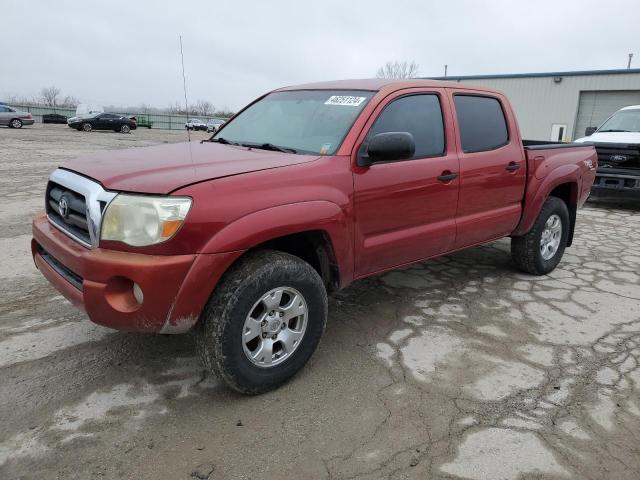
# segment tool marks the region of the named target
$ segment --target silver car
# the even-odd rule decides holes
[[[0,125],[6,125],[12,128],[20,128],[24,125],[34,125],[34,120],[31,113],[25,112],[20,111],[12,107],[6,105],[0,104]]]
[[[227,120],[217,119],[212,119],[207,122],[207,132],[211,133],[212,132],[216,132],[226,121]]]

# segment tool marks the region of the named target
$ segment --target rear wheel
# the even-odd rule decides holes
[[[564,201],[556,197],[549,197],[544,204],[532,229],[525,235],[518,237],[513,237],[511,241],[511,251],[513,260],[517,267],[525,272],[537,275],[544,275],[554,270],[562,258],[567,242],[570,224],[569,211]]]
[[[81,127],[83,131],[87,132],[91,132],[92,130],[92,125],[89,123],[83,123]]]
[[[127,125],[122,125],[120,128],[120,132],[123,133],[130,133],[130,127]]]
[[[297,257],[282,252],[265,250],[248,254],[227,272],[214,292],[204,310],[197,327],[197,344],[199,352],[205,366],[237,391],[248,394],[258,394],[277,388],[297,373],[307,362],[317,347],[325,327],[327,315],[327,294],[320,276],[310,265]]]
[[[19,119],[12,119],[9,124],[10,127],[13,128],[22,128],[23,124],[23,122]]]

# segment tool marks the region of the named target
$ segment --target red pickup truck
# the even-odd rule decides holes
[[[327,294],[361,278],[511,235],[513,261],[520,269],[538,276],[554,270],[572,240],[577,210],[588,197],[598,162],[593,145],[523,143],[510,103],[498,91],[430,80],[394,81],[379,79],[319,83],[283,88],[264,95],[239,112],[207,141],[104,152],[73,161],[51,173],[46,192],[46,213],[33,220],[32,254],[38,268],[70,301],[86,311],[92,321],[119,330],[180,334],[196,327],[199,351],[205,365],[238,391],[257,394],[279,386],[306,364],[319,343],[327,318]]]

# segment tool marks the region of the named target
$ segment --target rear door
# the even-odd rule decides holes
[[[460,248],[502,237],[511,233],[520,220],[526,179],[526,168],[524,155],[515,118],[505,98],[500,95],[466,90],[450,90],[451,100],[455,111],[459,149],[460,167],[460,192],[456,220],[458,229],[454,248]]]
[[[98,116],[97,118],[98,124],[98,128],[103,129],[112,129],[117,128],[117,122],[118,116],[111,114],[106,113]]]
[[[444,89],[431,89],[427,91],[407,89],[388,96],[376,109],[367,123],[357,143],[359,147],[353,159],[356,227],[356,276],[361,276],[440,254],[451,248],[455,237],[455,216],[458,193],[458,161],[453,133],[451,114]],[[409,132],[415,137],[416,151],[412,159],[373,164],[367,167],[357,167],[356,156],[366,154],[366,146],[371,136],[385,132]],[[443,179],[442,175],[451,175]]]

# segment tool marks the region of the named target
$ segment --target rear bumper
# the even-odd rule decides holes
[[[94,323],[124,331],[179,333],[189,330],[197,321],[204,305],[222,274],[242,252],[165,256],[131,253],[102,249],[87,249],[53,227],[45,216],[40,216],[33,221],[32,253],[36,266],[49,281],[73,304],[85,311]],[[138,285],[143,294],[143,302],[139,303],[133,291],[134,283]]]

